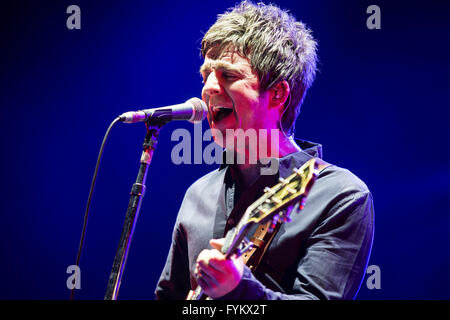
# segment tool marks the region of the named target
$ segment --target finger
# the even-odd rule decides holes
[[[223,272],[220,268],[218,268],[212,261],[214,260],[209,260],[209,262],[207,263],[200,261],[198,262],[199,270],[204,273],[210,277],[215,279],[216,278],[220,277]]]
[[[222,258],[223,259],[210,259],[209,264],[208,262],[209,267],[213,269],[219,273],[227,273],[229,265],[232,263],[230,260]]]
[[[206,271],[201,267],[199,267],[199,270],[197,274],[197,279],[202,288],[206,288],[217,287],[218,283],[218,282],[215,277],[211,276],[211,274]]]
[[[210,259],[214,258],[218,258],[219,259],[224,256],[219,250],[215,249],[205,249],[201,251],[197,258],[197,262],[200,261],[204,261],[207,263]]]
[[[225,242],[225,238],[220,238],[222,239],[211,239],[210,241],[210,245],[215,249],[221,251],[222,248]]]
[[[208,283],[206,281],[203,277],[199,276],[198,278],[197,276],[197,284],[204,290],[208,289],[209,287]]]

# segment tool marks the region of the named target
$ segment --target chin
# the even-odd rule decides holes
[[[217,122],[209,123],[214,141],[217,144],[223,148],[226,148],[226,138],[227,130],[236,130],[234,121],[231,123],[227,123],[227,121],[223,121],[226,119],[222,119],[221,121]]]
[[[211,131],[214,142],[223,148],[226,148],[225,134],[225,130],[222,130],[215,127],[211,126]]]

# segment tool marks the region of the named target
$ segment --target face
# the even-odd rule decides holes
[[[204,84],[202,92],[202,98],[208,107],[208,121],[211,128],[219,131],[225,137],[227,129],[244,129],[242,130],[254,129],[258,131],[260,129],[275,129],[279,120],[278,111],[270,107],[268,93],[260,93],[260,85],[256,72],[253,70],[249,61],[246,57],[242,57],[239,53],[231,48],[223,52],[217,57],[211,49],[207,52],[203,65],[199,71],[202,75]],[[216,142],[225,148],[223,141],[219,141],[214,137]]]

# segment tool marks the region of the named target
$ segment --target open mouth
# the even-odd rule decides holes
[[[233,108],[231,107],[217,106],[213,106],[211,109],[212,117],[214,122],[217,122],[221,120],[229,115],[233,112]]]

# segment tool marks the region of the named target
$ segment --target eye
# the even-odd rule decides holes
[[[223,78],[229,80],[234,80],[238,79],[238,76],[234,74],[225,72],[223,72],[222,75]]]

